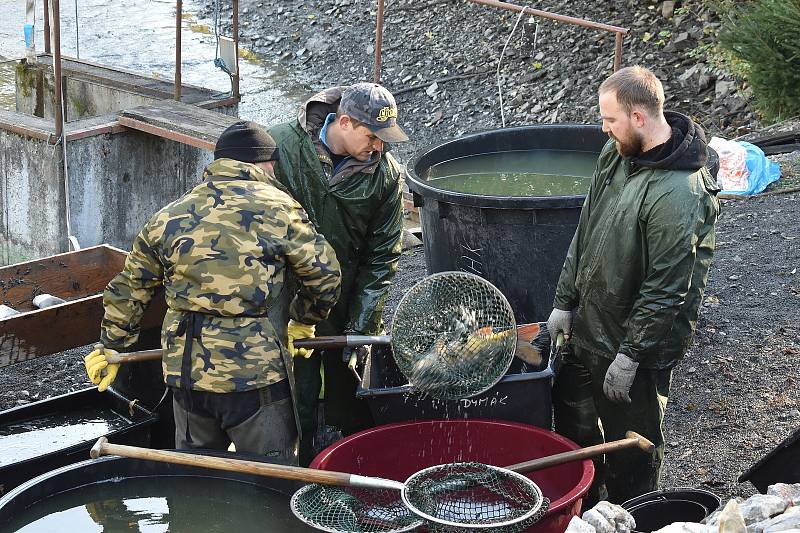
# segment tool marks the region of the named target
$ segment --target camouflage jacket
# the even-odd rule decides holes
[[[284,287],[287,266],[301,285],[289,308],[291,318],[311,325],[325,319],[340,295],[340,268],[332,248],[313,226],[302,208],[273,177],[255,165],[220,158],[206,168],[203,182],[155,214],[138,235],[122,272],[107,285],[104,295],[105,314],[101,325],[101,340],[106,347],[122,351],[137,340],[142,313],[158,287],[163,284],[168,308],[162,327],[163,369],[167,385],[214,392],[238,392],[262,387],[285,378],[287,374],[281,355],[282,343],[266,313]]]

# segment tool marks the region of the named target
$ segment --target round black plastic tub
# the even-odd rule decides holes
[[[558,124],[501,129],[465,136],[436,146],[424,152],[413,161],[407,182],[416,206],[420,208],[423,237],[428,273],[457,270],[475,273],[495,284],[508,299],[520,323],[546,320],[551,309],[557,281],[570,243],[576,228],[585,195],[535,197],[503,197],[478,195],[449,191],[433,187],[424,178],[428,169],[439,163],[466,156],[502,152],[539,150],[599,153],[608,138],[599,126],[587,125]]]
[[[152,478],[154,483],[167,476],[182,476],[196,478],[198,482],[208,478],[232,480],[269,489],[287,496],[287,510],[290,495],[302,485],[296,482],[253,475],[227,472],[188,466],[116,457],[103,457],[96,460],[89,460],[69,465],[49,472],[28,481],[12,490],[0,499],[0,531],[6,531],[5,527],[10,521],[14,517],[47,498],[63,492],[99,482],[124,478]],[[237,455],[204,451],[206,455],[241,458],[252,460],[261,460],[262,458],[243,454]],[[307,531],[306,527],[298,521],[298,531]]]
[[[700,489],[688,488],[656,491],[644,494],[623,503],[622,505],[634,518],[636,522],[635,532],[644,533],[650,533],[675,522],[700,522],[718,508],[721,502],[720,498],[711,492]]]

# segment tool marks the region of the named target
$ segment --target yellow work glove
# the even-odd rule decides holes
[[[290,320],[287,327],[288,339],[288,348],[289,352],[292,357],[301,357],[308,358],[313,354],[313,349],[307,348],[295,348],[293,344],[294,339],[298,339],[314,337],[315,333],[315,325],[309,325]]]
[[[100,345],[95,345],[95,349],[84,358],[84,364],[89,378],[92,383],[98,386],[98,391],[103,392],[109,387],[116,377],[120,366],[119,364],[109,364],[106,358],[107,354],[115,355],[119,352],[105,348]]]

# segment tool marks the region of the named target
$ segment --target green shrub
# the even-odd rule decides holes
[[[800,0],[749,0],[735,2],[725,1],[717,3],[717,7],[722,23],[719,35],[720,46],[731,55],[741,68],[737,68],[751,86],[758,110],[768,122],[800,115]]]

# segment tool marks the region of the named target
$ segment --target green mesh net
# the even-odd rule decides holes
[[[427,520],[429,530],[440,532],[478,531],[507,532],[521,531],[540,519],[546,510],[548,502],[543,496],[538,486],[529,479],[515,472],[478,463],[454,463],[434,467],[420,471],[407,481],[404,499],[409,508]]]
[[[524,530],[539,520],[547,510],[549,503],[535,483],[524,476],[508,470],[477,463],[453,463],[424,469],[409,478],[403,491],[370,489],[330,487],[310,484],[297,491],[291,499],[291,508],[295,515],[304,522],[322,531],[358,533],[413,531],[424,524],[431,532],[490,531],[496,533],[512,533]]]
[[[313,484],[304,486],[293,495],[290,505],[294,514],[305,523],[323,531],[340,532],[391,533],[413,531],[423,524],[421,519],[415,515],[403,504],[400,491],[326,486]]]
[[[512,309],[503,294],[489,282],[477,276],[462,272],[443,272],[426,278],[412,287],[399,304],[392,323],[392,349],[398,367],[414,388],[438,399],[455,400],[476,395],[489,389],[506,373],[512,361],[517,340],[516,325]]]

